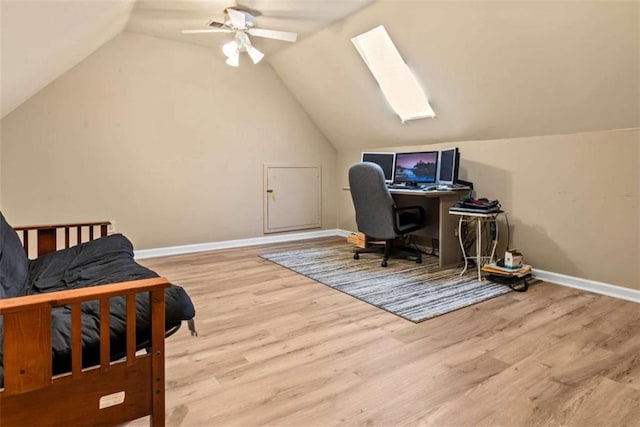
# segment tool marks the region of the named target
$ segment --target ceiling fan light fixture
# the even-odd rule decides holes
[[[247,52],[254,64],[256,64],[261,61],[264,57],[264,54],[253,46],[252,46],[248,48]]]
[[[229,58],[233,56],[238,54],[239,50],[239,45],[237,41],[233,40],[227,43],[226,43],[222,46],[222,50],[225,56]]]
[[[235,53],[235,54],[228,56],[228,58],[225,63],[233,67],[238,67],[239,65],[239,58],[240,56],[238,52]]]

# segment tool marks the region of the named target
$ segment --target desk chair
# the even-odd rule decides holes
[[[400,252],[410,256],[415,256],[417,264],[422,262],[422,255],[419,250],[405,247],[396,248],[392,246],[394,239],[425,227],[426,223],[425,211],[421,206],[397,207],[385,183],[383,171],[379,165],[367,162],[353,164],[349,170],[349,184],[356,215],[357,229],[370,239],[384,241],[384,245],[375,245],[366,248],[356,249],[353,258],[358,260],[361,253],[383,252],[382,267],[386,267],[391,252]]]

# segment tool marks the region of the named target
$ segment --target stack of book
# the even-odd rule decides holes
[[[520,266],[514,267],[500,266],[495,263],[485,264],[485,265],[481,267],[482,271],[498,276],[511,277],[524,277],[530,275],[532,266],[525,264],[521,264]]]
[[[531,279],[531,266],[529,265],[523,264],[517,267],[510,267],[499,265],[495,263],[492,263],[482,266],[482,270],[488,273],[487,275],[487,279],[493,282],[509,286],[513,291],[524,292],[528,291],[529,282],[527,281]]]

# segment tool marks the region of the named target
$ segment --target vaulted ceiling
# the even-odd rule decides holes
[[[246,0],[241,3],[263,13],[255,20],[258,27],[299,32],[297,44],[258,39],[253,43],[268,56],[259,66],[272,66],[329,140],[339,149],[569,133],[633,127],[640,127],[640,8],[638,2],[527,1],[481,2],[458,1],[344,0],[325,1]],[[1,0],[2,117],[123,30],[216,48],[227,39],[221,34],[183,35],[181,29],[203,27],[210,18],[222,18],[222,10],[234,2],[218,0],[187,1],[137,0],[101,1],[97,0],[51,1]],[[349,39],[383,23],[410,68],[423,86],[438,117],[402,124],[385,102],[376,83]]]
[[[330,141],[339,148],[412,145],[440,142],[574,133],[640,126],[640,15],[638,2],[570,2],[516,1],[506,2],[379,1],[340,22],[321,30],[270,58],[272,65]],[[386,103],[375,81],[352,45],[349,39],[380,24],[384,25],[404,59],[423,86],[437,117],[402,123]]]
[[[373,0],[244,0],[237,2],[233,0],[48,0],[2,0],[0,4],[1,58],[1,118],[122,31],[129,31],[179,41],[217,48],[229,38],[219,34],[181,34],[180,29],[205,28],[208,21],[212,18],[223,20],[223,11],[226,7],[240,4],[260,12],[255,24],[263,28],[278,29],[298,32],[301,39],[319,29],[339,20],[365,6]],[[286,43],[255,38],[254,45],[266,53],[272,53],[278,49],[285,47]]]
[[[95,51],[99,47],[121,32],[128,21],[134,0],[102,1],[43,1],[1,0],[0,5],[1,40],[0,49],[1,117],[3,117],[47,85]]]

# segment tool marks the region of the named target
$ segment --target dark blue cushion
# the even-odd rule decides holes
[[[21,242],[17,234],[7,222],[0,211],[0,298],[5,298],[25,295],[27,291],[27,282],[29,266],[29,261],[25,253]]]

